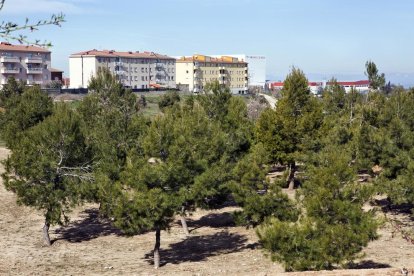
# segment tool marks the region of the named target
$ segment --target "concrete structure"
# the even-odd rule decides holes
[[[358,81],[338,81],[337,83],[344,88],[346,93],[348,93],[353,89],[360,93],[365,93],[369,91],[369,87],[370,83],[368,80],[360,80]],[[312,94],[316,95],[320,95],[326,87],[333,85],[333,83],[331,82],[309,82],[309,88]],[[270,83],[269,84],[269,89],[272,90],[281,90],[283,87],[283,82],[272,82]]]
[[[233,94],[244,94],[248,92],[248,70],[247,63],[236,58],[235,57],[225,56],[218,58],[202,55],[194,55],[192,56],[179,58],[176,63],[177,73],[177,84],[181,87],[186,86],[189,91],[196,93],[201,92],[206,84],[217,80],[219,83],[228,87]]]
[[[266,57],[264,56],[257,55],[235,54],[230,55],[224,55],[227,56],[235,57],[242,61],[246,62],[248,65],[248,81],[249,81],[248,85],[250,89],[254,89],[258,87],[264,90],[266,83]],[[213,55],[213,57],[221,57],[219,56]]]
[[[95,76],[99,68],[108,68],[114,74],[118,76],[122,84],[126,87],[137,89],[164,88],[176,88],[175,65],[175,59],[171,57],[150,52],[117,52],[113,50],[107,50],[99,51],[95,49],[93,50],[72,54],[69,59],[70,83],[70,88],[87,88],[87,87],[92,76]]]
[[[51,74],[51,80],[54,81],[59,81],[63,83],[63,71],[55,68],[51,68],[50,70]]]
[[[44,86],[50,82],[51,75],[50,71],[51,63],[51,52],[44,48],[34,46],[14,45],[5,42],[1,42],[0,47],[0,85],[6,84],[9,77],[14,77],[16,80],[25,82],[28,85],[39,85]]]

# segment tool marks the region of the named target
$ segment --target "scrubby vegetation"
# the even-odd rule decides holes
[[[378,223],[374,211],[367,211],[362,207],[377,194],[387,195],[389,204],[414,204],[414,187],[411,181],[414,170],[413,134],[414,130],[414,90],[385,86],[385,76],[379,74],[374,63],[367,62],[367,73],[374,84],[369,92],[363,95],[353,91],[347,94],[339,84],[327,87],[320,99],[310,93],[305,73],[295,67],[288,76],[276,108],[272,109],[257,98],[250,104],[240,97],[232,96],[227,88],[217,83],[207,85],[202,95],[182,97],[177,92],[169,92],[156,100],[150,97],[138,97],[119,83],[116,77],[103,69],[89,84],[90,93],[76,106],[62,103],[56,104],[37,87],[26,87],[10,79],[0,92],[0,122],[1,138],[12,153],[5,162],[6,171],[3,175],[6,188],[16,193],[18,202],[42,210],[45,218],[44,231],[45,243],[51,244],[48,231],[50,225],[66,223],[71,208],[86,201],[99,203],[101,216],[110,218],[114,226],[130,236],[155,231],[154,262],[156,269],[160,264],[161,230],[169,229],[174,218],[180,216],[184,232],[189,235],[185,216],[196,208],[215,208],[225,202],[233,202],[241,208],[233,216],[236,223],[255,228],[263,246],[275,260],[282,262],[288,271],[330,269],[347,266],[377,234]],[[272,181],[266,176],[275,166],[285,169],[283,175]],[[296,189],[295,200],[286,195],[282,188]],[[358,181],[361,173],[368,174],[372,180],[365,183]],[[147,111],[155,106],[156,112]]]

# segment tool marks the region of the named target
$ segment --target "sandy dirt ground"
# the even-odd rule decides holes
[[[5,190],[4,186],[0,183],[0,275],[7,275],[278,275],[285,274],[282,265],[273,263],[260,247],[254,230],[234,226],[230,214],[235,208],[229,207],[212,211],[198,211],[190,216],[188,222],[191,233],[190,237],[185,237],[177,221],[169,232],[161,232],[161,269],[153,270],[151,257],[155,236],[152,232],[132,237],[125,237],[107,222],[99,219],[96,206],[90,204],[77,208],[71,215],[71,223],[63,227],[56,226],[51,228],[51,238],[55,241],[51,247],[45,247],[42,242],[41,226],[43,222],[42,213],[27,207],[17,205],[14,194]],[[403,239],[399,233],[394,233],[390,224],[385,224],[380,231],[380,239],[371,243],[364,251],[366,255],[353,270],[295,273],[286,273],[286,275],[401,275],[400,268],[405,267],[414,269],[414,245]],[[398,216],[411,230],[414,224],[408,215],[394,214],[390,212],[387,217]],[[8,153],[6,149],[0,147],[0,159],[4,159]]]

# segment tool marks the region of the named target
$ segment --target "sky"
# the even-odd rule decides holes
[[[92,49],[111,49],[121,51],[151,51],[172,56],[188,56],[194,54],[242,54],[267,56],[267,78],[273,80],[283,80],[293,66],[302,69],[310,80],[322,80],[336,77],[340,80],[364,79],[365,62],[371,59],[392,83],[414,87],[414,0],[146,0],[6,0],[4,8],[0,12],[1,20],[24,23],[26,17],[31,20],[48,19],[52,13],[64,13],[66,21],[61,27],[49,26],[28,34],[30,38],[52,41],[52,66],[65,71],[65,76],[69,75],[69,54]]]

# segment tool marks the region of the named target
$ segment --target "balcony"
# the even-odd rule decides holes
[[[126,72],[122,69],[117,69],[119,70],[116,70],[113,72],[117,75],[124,75],[125,73]]]
[[[43,81],[39,80],[27,80],[27,85],[42,85],[43,83]]]
[[[33,56],[31,57],[26,57],[25,62],[28,63],[35,63],[39,64],[43,63],[43,58],[40,56]]]
[[[0,58],[0,62],[3,63],[19,63],[20,61],[21,60],[17,57],[13,56],[1,56]]]
[[[4,74],[17,74],[19,73],[19,69],[17,68],[1,68],[1,73]]]
[[[39,68],[27,68],[27,74],[43,74],[43,70],[40,66]]]
[[[164,64],[160,63],[156,63],[155,69],[158,71],[162,71],[165,70]]]

